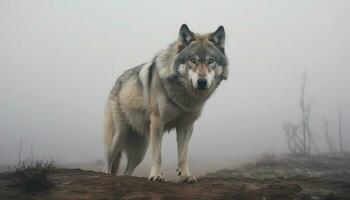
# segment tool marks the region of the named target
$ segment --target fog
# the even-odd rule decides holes
[[[234,159],[269,153],[278,154],[288,152],[283,124],[288,121],[296,122],[300,120],[299,100],[302,74],[307,74],[306,101],[311,104],[311,127],[321,151],[326,151],[323,128],[323,118],[328,117],[331,137],[336,141],[338,132],[338,110],[341,105],[343,116],[344,149],[349,150],[350,134],[350,96],[349,92],[350,78],[350,22],[350,2],[346,1],[182,1],[165,2],[160,0],[151,2],[129,1],[122,3],[118,1],[29,1],[5,0],[0,3],[0,165],[17,163],[20,137],[23,143],[22,158],[29,158],[31,144],[35,159],[52,158],[61,163],[94,161],[103,158],[102,127],[104,107],[109,93],[116,79],[124,70],[149,60],[158,52],[176,39],[181,24],[186,23],[192,31],[202,33],[214,31],[220,25],[224,25],[227,34],[226,50],[230,63],[229,79],[223,83],[208,101],[201,117],[196,123],[190,147],[189,159]],[[176,160],[176,146],[175,133],[165,135],[163,142],[163,157],[166,163]]]

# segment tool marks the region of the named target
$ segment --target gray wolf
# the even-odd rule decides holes
[[[124,174],[131,175],[137,166],[142,160],[149,145],[151,156],[151,169],[149,181],[165,182],[161,169],[161,150],[163,133],[176,128],[178,153],[178,165],[177,172],[181,181],[190,183],[198,181],[191,175],[187,163],[188,148],[195,121],[199,118],[205,103],[222,81],[228,78],[228,60],[225,53],[225,31],[223,26],[219,26],[217,30],[208,34],[198,34],[191,31],[185,23],[180,28],[177,41],[173,42],[167,49],[161,51],[150,61],[125,71],[117,80],[109,96],[105,112],[104,137],[106,159],[104,172],[111,174],[117,173],[122,153],[127,156],[127,164]]]

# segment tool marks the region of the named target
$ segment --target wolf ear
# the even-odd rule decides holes
[[[214,43],[215,46],[219,48],[219,50],[223,52],[224,54],[225,38],[225,31],[223,26],[221,26],[223,25],[219,26],[217,30],[214,32],[210,34],[209,39],[210,41]]]
[[[187,46],[188,45],[194,40],[195,40],[194,35],[194,33],[190,31],[190,30],[186,24],[182,24],[182,25],[179,31],[178,45],[180,50]]]

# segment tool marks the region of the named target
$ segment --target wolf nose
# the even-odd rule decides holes
[[[198,88],[198,89],[203,90],[207,88],[207,80],[205,78],[201,78],[197,80]]]

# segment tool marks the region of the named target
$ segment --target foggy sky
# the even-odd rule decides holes
[[[20,137],[23,141],[23,157],[28,158],[31,144],[36,158],[53,158],[59,162],[92,161],[103,158],[102,132],[103,112],[107,97],[116,79],[124,70],[149,60],[159,51],[175,40],[182,23],[187,23],[192,31],[202,33],[214,31],[220,25],[224,25],[227,34],[226,50],[230,63],[229,79],[223,83],[207,103],[201,117],[196,123],[190,147],[189,159],[208,159],[241,157],[266,153],[281,153],[287,151],[282,124],[287,121],[298,122],[300,114],[298,101],[300,94],[301,76],[305,71],[307,75],[306,101],[311,104],[311,127],[318,143],[323,144],[323,118],[327,117],[330,124],[330,132],[336,140],[338,106],[342,107],[343,119],[344,146],[349,151],[350,133],[350,96],[349,92],[350,76],[349,64],[350,24],[349,1],[222,1],[174,1],[170,3],[161,0],[149,2],[133,1],[71,1],[67,0],[53,1],[30,1],[4,0],[0,3],[0,164],[11,164],[17,162]],[[176,142],[174,134],[168,134],[163,141],[163,156],[166,161],[176,159]]]

